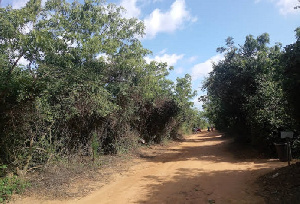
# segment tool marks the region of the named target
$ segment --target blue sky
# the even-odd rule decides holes
[[[294,31],[296,27],[300,26],[300,9],[296,10],[293,7],[300,4],[299,0],[107,0],[108,3],[115,3],[124,7],[127,11],[123,16],[130,17],[134,17],[144,21],[146,28],[146,34],[142,41],[144,47],[153,51],[153,55],[147,57],[147,61],[154,60],[167,62],[175,68],[170,74],[170,78],[174,80],[178,77],[182,77],[187,73],[191,75],[193,80],[193,88],[197,90],[199,95],[205,94],[199,88],[204,78],[211,69],[211,62],[220,60],[223,57],[216,53],[216,48],[224,45],[224,41],[228,36],[232,36],[237,44],[243,44],[246,35],[251,34],[256,36],[266,32],[270,34],[272,46],[276,42],[280,42],[285,45],[295,42],[295,35]],[[10,3],[15,9],[25,5],[26,0],[2,0],[2,7]],[[200,107],[202,104],[196,103],[198,95],[194,100],[196,107]]]

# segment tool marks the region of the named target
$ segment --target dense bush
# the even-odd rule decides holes
[[[167,64],[154,62],[147,64],[144,57],[152,52],[143,48],[138,38],[143,35],[144,24],[136,19],[127,19],[122,17],[121,9],[112,4],[108,5],[98,0],[88,0],[82,4],[76,1],[72,3],[62,0],[48,0],[43,7],[40,0],[30,0],[23,9],[14,9],[10,7],[0,8],[0,40],[1,44],[0,53],[0,164],[7,164],[9,169],[23,176],[30,169],[43,166],[53,159],[73,155],[82,155],[89,156],[93,159],[100,154],[115,154],[126,151],[131,148],[135,148],[139,138],[143,138],[148,142],[160,142],[167,138],[173,138],[177,136],[177,131],[186,123],[185,118],[189,115],[192,105],[189,101],[194,94],[191,88],[191,78],[188,74],[183,78],[178,78],[176,84],[167,79],[170,69]]]
[[[297,42],[282,49],[281,44],[278,43],[272,47],[268,47],[269,39],[269,35],[265,33],[255,39],[252,35],[247,36],[244,45],[236,47],[231,37],[226,40],[226,47],[219,48],[216,50],[224,53],[225,59],[213,65],[213,70],[204,84],[203,88],[207,90],[208,95],[202,99],[206,98],[204,107],[207,111],[207,115],[219,130],[226,132],[235,137],[237,141],[249,142],[266,152],[271,152],[274,150],[273,143],[281,141],[280,136],[280,131],[287,130],[298,132],[300,119],[299,116],[299,96],[299,90],[300,86],[299,81],[299,35],[297,38]]]

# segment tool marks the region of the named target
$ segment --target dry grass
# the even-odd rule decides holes
[[[43,169],[34,171],[28,173],[26,179],[31,183],[31,187],[29,188],[21,195],[16,196],[17,198],[30,196],[43,199],[44,200],[64,200],[83,197],[85,196],[113,180],[113,174],[121,174],[127,171],[130,167],[147,159],[151,159],[167,151],[168,147],[178,144],[178,142],[168,141],[167,143],[148,146],[146,145],[125,154],[112,156],[111,155],[101,156],[93,162],[90,157],[74,157],[70,158],[66,161],[53,162]]]
[[[134,155],[130,154],[119,156],[101,156],[94,162],[89,158],[79,157],[75,157],[67,161],[56,162],[41,170],[28,173],[26,179],[31,183],[31,187],[26,190],[22,196],[29,196],[40,197],[47,200],[56,199],[63,200],[77,197],[77,198],[85,196],[94,190],[109,182],[111,175],[117,172],[122,172],[129,168],[133,161]]]
[[[299,203],[300,199],[300,162],[296,163],[273,171],[267,174],[260,177],[257,181],[261,185],[261,190],[259,194],[265,198],[266,203],[274,204],[281,203]]]

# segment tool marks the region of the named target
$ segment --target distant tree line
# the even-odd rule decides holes
[[[213,64],[213,70],[202,87],[207,90],[207,96],[199,98],[204,102],[204,107],[210,120],[216,125],[216,128],[233,136],[238,141],[251,143],[256,146],[267,152],[272,152],[274,142],[280,142],[280,131],[294,131],[295,136],[299,135],[300,125],[300,26],[296,30],[296,42],[283,48],[281,44],[277,43],[273,46],[268,46],[270,39],[267,33],[262,34],[256,38],[251,35],[247,36],[243,45],[236,46],[232,37],[226,38],[226,46],[218,48],[217,51],[223,53],[225,58],[217,63]],[[294,141],[293,151],[300,153],[300,149],[299,142]]]
[[[69,3],[64,0],[48,0],[43,7],[40,0],[30,0],[23,9],[14,9],[10,6],[0,9],[0,164],[6,164],[10,167],[24,173],[30,168],[45,164],[56,158],[74,154],[87,155],[93,157],[98,154],[115,154],[135,147],[141,138],[149,143],[158,143],[165,139],[173,139],[178,137],[178,132],[184,130],[191,130],[193,126],[200,125],[198,110],[192,109],[193,103],[189,100],[196,95],[191,86],[191,75],[186,75],[182,78],[178,78],[175,83],[167,78],[170,70],[166,63],[159,63],[154,61],[149,64],[145,61],[144,57],[152,52],[142,47],[139,39],[144,33],[144,24],[135,18],[129,19],[122,17],[120,8],[113,4],[105,4],[100,0],[87,0],[82,4],[78,2]]]

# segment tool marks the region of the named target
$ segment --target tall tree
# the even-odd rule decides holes
[[[300,127],[300,110],[299,106],[300,100],[299,92],[300,88],[300,27],[299,27],[295,30],[296,34],[296,42],[285,47],[285,53],[284,53],[282,58],[283,66],[283,86],[284,92],[287,97],[291,115],[293,116],[296,121],[296,126],[298,130]]]
[[[95,156],[96,152],[109,153],[118,153],[128,146],[134,146],[138,136],[142,137],[149,141],[159,142],[174,135],[186,117],[192,105],[189,101],[193,94],[191,88],[191,77],[187,75],[183,78],[178,80],[176,85],[166,77],[171,69],[164,63],[153,62],[147,65],[144,57],[151,52],[143,47],[138,38],[144,35],[144,24],[136,19],[125,19],[121,14],[122,9],[113,4],[107,4],[101,0],[85,0],[82,4],[77,1],[70,3],[65,0],[48,0],[43,7],[40,0],[30,0],[23,9],[14,9],[8,7],[0,9],[0,141],[0,163],[8,163],[25,173],[29,167],[48,162],[54,156],[82,153]]]
[[[235,136],[238,140],[250,142],[254,144],[263,146],[268,145],[272,145],[272,141],[274,141],[280,128],[288,127],[290,119],[285,108],[285,99],[283,96],[279,71],[281,66],[280,59],[282,51],[280,44],[270,47],[267,46],[269,42],[269,35],[265,33],[255,38],[251,35],[247,36],[244,44],[238,48],[234,45],[232,38],[227,38],[226,43],[227,47],[222,47],[217,49],[218,51],[225,52],[225,59],[214,65],[213,70],[204,85],[208,93],[207,101],[205,105],[210,118],[216,125],[218,129],[229,133]]]

